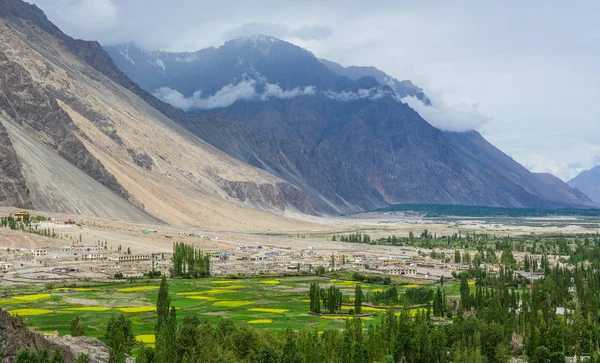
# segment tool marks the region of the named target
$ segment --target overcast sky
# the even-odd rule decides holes
[[[70,36],[112,44],[133,41],[148,49],[183,50],[191,51],[210,46],[217,46],[230,38],[258,33],[279,37],[309,49],[316,55],[346,65],[374,65],[398,79],[410,79],[425,90],[454,120],[464,110],[472,124],[474,114],[481,116],[473,125],[493,144],[533,171],[553,173],[566,181],[581,171],[600,163],[600,20],[600,0],[489,1],[411,1],[355,1],[279,1],[119,0],[29,0],[43,9],[51,20]],[[430,117],[441,117],[439,111]]]

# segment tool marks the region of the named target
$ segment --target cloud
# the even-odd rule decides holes
[[[372,99],[372,100],[381,98],[387,95],[379,88],[373,88],[369,89],[360,89],[356,92],[342,91],[343,92],[326,91],[322,93],[328,98],[332,99],[345,102],[357,100],[362,99]]]
[[[229,40],[242,37],[246,37],[259,34],[268,35],[280,38],[286,37],[289,33],[289,28],[282,24],[278,24],[262,22],[249,22],[228,30],[222,35],[225,40]]]
[[[239,100],[257,100],[266,101],[274,98],[287,99],[304,95],[315,95],[315,87],[309,86],[302,88],[296,88],[289,90],[284,90],[277,84],[264,83],[264,91],[259,94],[256,89],[256,81],[248,79],[235,84],[231,83],[225,86],[219,90],[213,95],[203,98],[201,90],[197,91],[190,97],[186,97],[181,93],[168,87],[163,87],[158,89],[154,92],[154,96],[172,105],[185,111],[197,109],[204,110],[227,107]]]
[[[154,94],[158,98],[174,106],[182,109],[186,111],[193,109],[209,109],[220,108],[229,106],[238,100],[246,100],[255,98],[256,92],[254,85],[255,80],[245,80],[235,84],[230,83],[219,90],[213,95],[202,99],[202,91],[197,91],[190,97],[186,97],[181,93],[168,87],[159,88]]]
[[[72,30],[77,32],[77,36],[88,39],[94,39],[118,25],[118,7],[110,0],[77,0],[63,1],[53,0],[48,3],[46,10],[54,13],[59,19],[64,31],[68,33]]]
[[[328,38],[333,32],[331,27],[319,25],[305,25],[297,29],[293,29],[281,23],[257,22],[249,22],[230,29],[223,33],[223,39],[228,40],[256,35],[267,35],[279,38],[296,38],[304,40],[320,40]]]
[[[588,168],[584,167],[581,163],[569,163],[561,161],[547,155],[537,153],[533,153],[526,158],[524,165],[533,172],[540,173],[549,173],[556,176],[566,182],[577,176],[577,175]]]
[[[420,100],[413,96],[404,97],[401,101],[407,104],[431,125],[444,131],[465,132],[477,129],[493,119],[484,115],[479,111],[477,103],[471,104],[464,102],[460,102],[449,105],[440,97],[433,96],[426,92],[431,102],[430,106],[426,105]]]
[[[299,38],[305,40],[319,40],[326,39],[332,35],[333,31],[332,27],[317,25],[313,25],[311,26],[304,26],[292,32]]]
[[[291,90],[282,90],[278,84],[266,84],[265,89],[263,93],[259,98],[264,101],[272,98],[276,98],[287,99],[292,98],[303,95],[314,95],[316,92],[314,86],[307,86],[303,88],[295,88]]]

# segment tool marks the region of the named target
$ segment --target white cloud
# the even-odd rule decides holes
[[[238,100],[246,100],[255,98],[256,93],[254,80],[245,80],[235,84],[231,83],[223,87],[213,95],[203,98],[201,90],[196,92],[190,97],[186,97],[181,93],[168,87],[159,88],[154,94],[158,98],[174,106],[182,109],[186,111],[193,109],[209,109],[220,108],[229,106]]]
[[[340,101],[346,102],[361,99],[365,99],[367,98],[372,100],[381,98],[385,96],[385,93],[379,88],[373,88],[369,89],[360,89],[356,92],[344,91],[340,92],[328,91],[322,92],[326,97]]]
[[[260,95],[256,90],[256,80],[247,79],[236,84],[230,83],[219,90],[213,95],[203,98],[201,90],[197,91],[190,97],[186,97],[181,93],[168,87],[163,87],[156,90],[153,95],[159,99],[185,111],[196,109],[200,109],[204,110],[227,107],[239,100],[257,100],[266,101],[273,98],[287,99],[304,95],[315,95],[315,87],[309,86],[302,88],[296,88],[289,90],[284,90],[277,84],[264,83],[264,90]]]
[[[276,98],[287,99],[292,98],[303,95],[314,95],[316,92],[315,87],[311,86],[307,86],[303,88],[295,88],[291,90],[282,90],[278,84],[266,84],[265,89],[263,93],[260,98],[264,101],[270,98]]]
[[[529,155],[525,162],[525,166],[530,170],[537,173],[549,173],[554,175],[565,181],[569,181],[583,171],[587,169],[580,163],[566,163],[543,154],[535,153],[536,154]]]
[[[425,120],[434,127],[447,131],[462,132],[476,130],[492,119],[484,115],[479,111],[477,103],[471,104],[464,102],[460,102],[448,104],[440,97],[433,96],[426,92],[431,102],[430,106],[426,105],[420,100],[413,96],[404,97],[401,101],[407,104],[421,116]]]
[[[101,36],[118,25],[118,7],[110,0],[71,0],[67,1],[51,0],[46,0],[48,3],[44,9],[59,18],[59,22],[64,31],[68,33],[72,31],[77,32],[77,37],[89,39],[94,39]]]

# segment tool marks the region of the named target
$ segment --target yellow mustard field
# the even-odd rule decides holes
[[[248,324],[268,324],[272,323],[272,320],[266,319],[259,319],[255,320],[252,320],[248,321]]]
[[[52,296],[51,294],[47,293],[43,293],[41,294],[28,295],[20,296],[16,296],[12,298],[12,300],[19,301],[35,301]]]
[[[9,314],[14,315],[25,316],[40,315],[52,313],[52,310],[47,309],[29,308],[23,308],[21,309],[16,309],[8,311]]]
[[[140,306],[138,307],[122,307],[117,309],[121,311],[128,313],[150,312],[155,312],[157,307],[153,306]]]
[[[277,313],[279,314],[288,312],[290,311],[286,309],[268,308],[250,308],[249,311],[257,312],[272,313]]]
[[[147,344],[155,344],[156,340],[155,335],[153,334],[141,334],[143,335],[138,335],[135,337],[136,341],[141,342]]]
[[[282,283],[278,280],[263,280],[259,282],[263,284],[267,284],[274,285]]]

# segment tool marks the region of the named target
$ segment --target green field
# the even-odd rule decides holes
[[[178,320],[183,320],[185,315],[197,314],[201,320],[217,324],[221,318],[229,318],[238,325],[249,324],[254,327],[268,329],[303,328],[309,326],[316,327],[320,330],[327,328],[344,328],[346,315],[322,317],[308,314],[308,294],[309,284],[314,281],[325,287],[333,282],[342,289],[345,303],[351,304],[356,282],[332,280],[313,276],[298,277],[227,280],[214,278],[187,280],[169,280],[169,289],[172,303],[178,310]],[[70,333],[69,322],[79,315],[86,328],[86,335],[101,337],[111,316],[122,312],[133,321],[134,335],[139,336],[153,334],[156,321],[156,304],[159,280],[139,280],[131,283],[79,286],[75,288],[58,285],[51,288],[13,288],[5,290],[0,302],[0,307],[19,316],[30,328],[43,332],[58,331],[61,335]],[[367,313],[375,315],[364,319],[366,324],[379,321],[383,310],[367,309]],[[381,290],[385,286],[379,285],[361,284],[365,293],[371,290]],[[449,296],[458,291],[454,283],[445,283]]]

